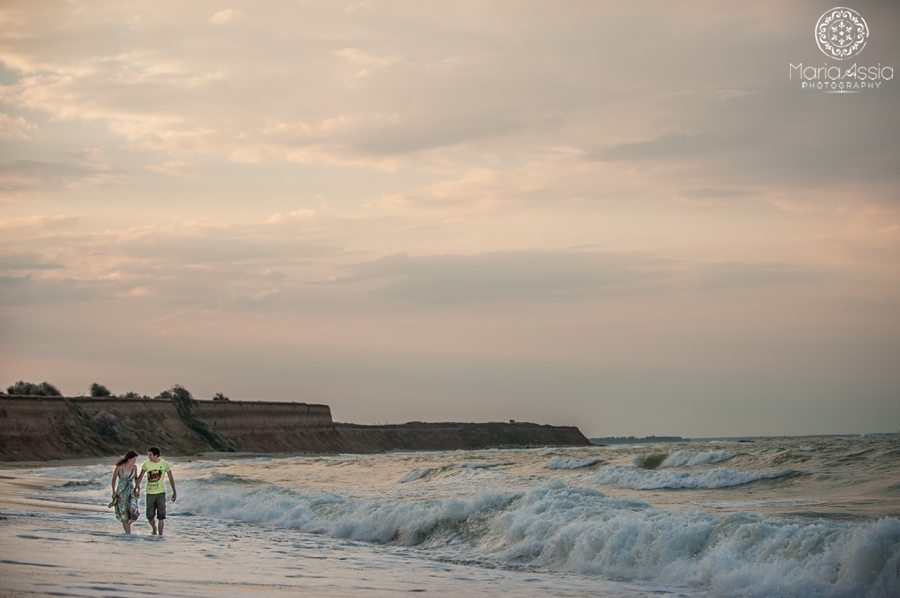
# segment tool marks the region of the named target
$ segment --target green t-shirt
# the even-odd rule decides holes
[[[142,465],[142,471],[147,473],[147,480],[146,494],[159,494],[165,492],[163,480],[163,475],[171,469],[169,463],[162,459],[154,463],[149,460],[145,461]]]

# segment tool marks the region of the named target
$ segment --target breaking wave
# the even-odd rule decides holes
[[[185,492],[184,505],[197,514],[369,542],[417,546],[439,558],[469,558],[492,562],[499,566],[529,565],[583,574],[684,585],[721,595],[766,596],[896,596],[900,587],[900,519],[890,518],[863,523],[810,522],[745,513],[717,516],[703,512],[683,513],[657,509],[644,502],[606,496],[601,492],[556,481],[526,493],[489,492],[466,499],[397,500],[355,499],[329,492],[299,492],[271,485],[259,488],[227,486],[196,499],[194,492]]]
[[[797,471],[789,470],[742,472],[724,468],[695,472],[673,471],[649,471],[633,467],[617,465],[605,468],[598,473],[597,482],[602,485],[609,485],[638,490],[675,489],[718,489],[734,487],[762,480],[782,478],[797,475]]]
[[[436,467],[418,468],[409,472],[400,479],[398,483],[406,483],[436,477],[437,475],[446,473],[455,470],[476,469],[490,469],[514,465],[510,462],[483,463],[471,462],[461,462],[459,463],[450,463]]]
[[[685,450],[679,450],[669,455],[659,466],[661,468],[684,467],[692,467],[723,462],[731,459],[735,456],[731,452],[723,451],[701,452]]]
[[[593,458],[582,459],[568,458],[557,458],[549,461],[546,467],[549,469],[575,469],[591,467],[603,462],[601,459]]]

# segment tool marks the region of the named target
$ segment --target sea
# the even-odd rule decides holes
[[[697,440],[660,444],[436,452],[397,452],[373,455],[241,455],[168,456],[177,483],[178,501],[170,504],[165,537],[153,536],[143,518],[127,537],[108,507],[113,459],[0,466],[5,497],[0,497],[0,595],[164,596],[386,596],[421,593],[461,596],[699,596],[900,597],[900,435],[884,435]]]

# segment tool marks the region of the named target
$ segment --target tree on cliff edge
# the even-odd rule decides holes
[[[192,401],[193,397],[189,390],[180,385],[176,384],[170,389],[165,390],[159,393],[154,399],[159,399],[181,401]]]
[[[173,399],[177,400],[188,401],[193,400],[193,396],[187,389],[180,385],[175,385],[172,389],[172,395]]]
[[[90,389],[90,397],[110,397],[112,394],[107,387],[101,384],[95,382],[91,384]]]
[[[23,381],[19,381],[7,388],[8,395],[33,396],[62,397],[61,392],[53,385],[45,381],[39,384]]]

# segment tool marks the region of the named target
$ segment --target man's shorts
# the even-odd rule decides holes
[[[162,520],[166,519],[166,493],[160,493],[158,494],[146,494],[146,515],[147,519],[152,521],[155,518]]]

